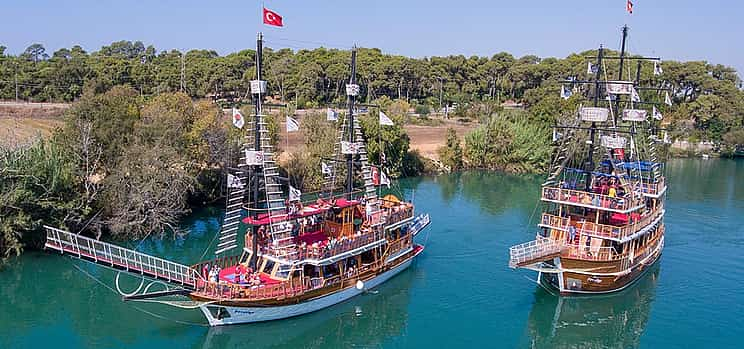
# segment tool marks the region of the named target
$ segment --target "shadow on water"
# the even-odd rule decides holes
[[[410,288],[414,275],[414,270],[409,269],[372,291],[353,298],[343,303],[317,312],[294,318],[272,322],[253,324],[210,328],[201,345],[194,346],[194,348],[231,348],[240,347],[263,348],[323,348],[380,347],[388,338],[400,336],[405,333],[408,322],[408,312],[410,297]]]
[[[657,262],[637,283],[618,293],[605,296],[583,297],[559,297],[540,287],[536,289],[534,303],[529,315],[527,333],[529,347],[538,348],[639,348],[641,337],[649,321],[651,306],[655,299],[660,267]]]

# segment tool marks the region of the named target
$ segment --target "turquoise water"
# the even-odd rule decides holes
[[[418,238],[420,243],[426,242],[426,250],[411,268],[375,290],[334,307],[298,318],[266,323],[209,329],[198,311],[179,310],[153,304],[122,302],[117,294],[83,273],[88,273],[111,286],[115,276],[113,272],[51,253],[28,253],[0,273],[0,348],[165,348],[342,348],[355,347],[416,348],[465,347],[544,348],[556,347],[671,348],[681,347],[740,348],[744,339],[744,227],[744,162],[725,160],[674,160],[668,164],[667,173],[671,187],[668,194],[666,247],[660,263],[639,282],[622,293],[598,298],[557,298],[534,284],[531,272],[510,270],[507,266],[508,246],[534,238],[535,207],[541,178],[477,172],[401,181],[398,190],[415,199],[418,211],[432,213],[432,226]],[[139,248],[183,262],[196,262],[218,229],[219,209],[199,211],[183,224],[192,232],[186,240],[145,241]],[[136,288],[138,281],[121,279],[124,292]]]

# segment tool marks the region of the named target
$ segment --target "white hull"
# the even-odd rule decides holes
[[[402,271],[409,267],[412,262],[413,258],[365,282],[363,291],[353,287],[319,298],[292,305],[269,307],[225,307],[219,306],[223,312],[227,312],[228,316],[218,319],[211,313],[207,306],[201,306],[200,308],[205,315],[208,321],[211,326],[259,322],[282,319],[301,315],[316,311],[342,302],[362,293],[381,284]]]

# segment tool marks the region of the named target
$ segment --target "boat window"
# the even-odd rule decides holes
[[[289,273],[292,268],[292,266],[288,264],[281,264],[278,269],[275,276],[276,276],[280,278],[287,278],[289,275]]]
[[[264,266],[263,271],[264,273],[271,274],[272,271],[275,263],[272,261],[267,259]]]

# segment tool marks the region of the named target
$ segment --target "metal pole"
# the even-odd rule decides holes
[[[438,79],[440,83],[440,88],[439,105],[439,110],[441,113],[442,108],[443,86],[443,79],[440,77],[438,77]]]
[[[19,98],[18,96],[19,94],[18,80],[17,76],[18,70],[18,63],[19,62],[15,61],[15,73],[14,77],[15,83],[15,101],[18,102]]]
[[[354,143],[354,105],[356,96],[351,92],[348,96],[348,108],[349,106],[348,115],[348,142]],[[354,154],[347,154],[347,168],[346,193],[347,199],[351,199],[353,188],[353,182],[354,166],[353,162]],[[355,46],[351,53],[351,74],[349,82],[352,86],[356,84],[356,57],[357,51]]]

